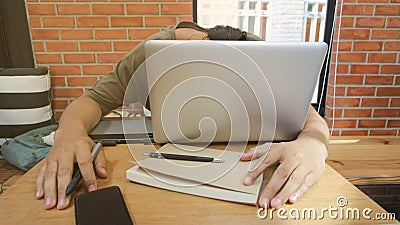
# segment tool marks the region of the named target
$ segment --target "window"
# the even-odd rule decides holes
[[[239,28],[257,35],[267,40],[267,33],[269,24],[267,22],[268,20],[267,7],[269,0],[221,0],[217,1],[209,0],[198,0],[199,3],[197,9],[197,23],[202,26],[209,27],[221,24],[228,25]]]
[[[325,25],[326,12],[327,8],[326,0],[309,0],[305,2],[304,7],[304,11],[303,34],[303,41],[309,41],[313,42],[316,41],[320,42],[324,41]]]
[[[267,21],[268,13],[267,9],[268,1],[251,1],[245,0],[243,1],[238,1],[238,7],[237,16],[239,19],[237,28],[238,27],[241,29],[257,35],[266,40],[267,34],[267,25],[268,27]]]
[[[325,42],[330,44],[331,38],[331,29],[333,25],[336,2],[335,0],[293,0],[289,1],[273,0],[194,0],[193,4],[194,8],[194,19],[200,26],[207,27],[212,27],[216,25],[229,25],[257,35],[268,41],[298,41]],[[320,106],[320,115],[324,114],[327,77],[325,75],[325,68],[329,68],[328,66],[329,59],[326,59],[312,102],[314,106]]]

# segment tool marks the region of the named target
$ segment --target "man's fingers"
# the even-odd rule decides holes
[[[77,151],[76,157],[79,168],[86,187],[88,191],[93,191],[97,189],[96,177],[95,176],[92,159],[91,152],[82,149],[82,151]]]
[[[281,189],[286,182],[289,177],[299,164],[299,162],[294,159],[290,159],[281,163],[275,171],[273,175],[265,188],[261,194],[260,198],[259,199],[259,205],[260,207],[264,207]],[[284,203],[279,203],[282,204]]]
[[[53,160],[54,161],[47,162],[46,170],[44,176],[44,197],[45,201],[44,206],[46,209],[50,209],[54,207],[56,205],[57,199],[57,174],[58,162]]]
[[[247,161],[258,158],[263,155],[269,152],[274,144],[270,143],[267,143],[262,145],[254,147],[253,147],[247,152],[242,154],[240,160],[245,161]]]
[[[100,151],[94,163],[96,172],[100,178],[107,178],[108,174],[107,173],[107,164],[105,158],[104,152],[102,151]]]
[[[311,172],[305,178],[303,182],[299,188],[294,192],[290,195],[289,199],[288,199],[290,203],[296,203],[305,193],[309,188],[313,186],[316,181],[318,180],[321,175]]]
[[[296,203],[305,193],[310,187],[314,185],[323,174],[325,169],[325,163],[321,163],[318,169],[315,169],[313,170],[305,177],[303,182],[301,186],[294,192],[290,195],[289,199],[288,199],[290,203]]]
[[[250,185],[256,180],[258,176],[264,172],[266,168],[276,163],[278,160],[277,156],[274,153],[278,151],[272,151],[267,153],[264,158],[260,158],[259,165],[255,165],[258,166],[254,169],[249,171],[246,175],[243,181],[244,184],[246,185]]]
[[[305,178],[310,172],[311,171],[304,166],[298,166],[293,172],[288,179],[286,183],[280,192],[274,197],[273,198],[271,202],[271,207],[276,208],[280,208],[289,198],[294,192],[298,190],[301,185],[302,185]]]
[[[39,199],[43,198],[44,196],[44,180],[45,172],[47,167],[47,163],[45,162],[44,162],[41,168],[38,173],[36,181],[36,198]]]
[[[66,196],[66,189],[68,185],[71,180],[73,171],[73,156],[71,155],[65,155],[71,157],[69,158],[65,158],[61,159],[58,163],[57,183],[58,187],[58,199],[57,208],[59,209],[63,209],[67,207],[68,207],[70,201],[70,197]]]

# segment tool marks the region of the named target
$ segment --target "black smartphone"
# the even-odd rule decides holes
[[[76,225],[111,225],[109,224],[118,225],[133,225],[133,223],[119,187],[117,186],[112,186],[91,192],[90,192],[79,195],[74,199],[75,207],[75,213]]]

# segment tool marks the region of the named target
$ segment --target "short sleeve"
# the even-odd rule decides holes
[[[94,83],[94,85],[83,94],[97,102],[102,111],[103,115],[112,110],[122,105],[124,100],[125,93],[129,83],[129,102],[142,102],[142,104],[146,104],[147,83],[145,77],[133,77],[136,71],[145,60],[144,45],[145,41],[150,40],[162,40],[175,39],[175,26],[171,26],[158,33],[153,35],[138,45],[118,62],[114,70],[107,74],[106,76]]]
[[[103,115],[108,112],[122,105],[126,88],[132,76],[136,69],[135,63],[128,63],[135,61],[135,58],[137,58],[138,51],[134,51],[130,53],[118,62],[114,70],[101,79],[94,83],[92,87],[86,91],[84,95],[91,98],[97,102],[100,107],[102,111]],[[132,99],[134,101],[138,99]]]

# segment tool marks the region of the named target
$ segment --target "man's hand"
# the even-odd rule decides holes
[[[59,210],[68,207],[70,200],[70,196],[65,196],[67,186],[71,180],[75,161],[78,164],[85,184],[89,191],[97,189],[96,178],[94,172],[91,154],[91,149],[95,143],[88,137],[88,133],[98,122],[102,115],[101,109],[97,102],[88,97],[82,96],[72,102],[65,110],[60,119],[59,126],[54,138],[54,145],[47,157],[43,160],[43,164],[38,174],[36,182],[36,199],[44,198],[44,208],[50,209],[56,206]],[[101,151],[94,163],[97,174],[102,178],[107,177],[105,156]]]
[[[253,171],[249,171],[244,180],[244,184],[251,185],[262,172],[269,166],[280,163],[279,165],[265,188],[261,194],[258,203],[260,207],[266,207],[280,208],[286,202],[296,203],[303,194],[320,178],[324,171],[327,154],[326,144],[316,139],[308,137],[303,137],[290,142],[279,143],[270,145],[266,144],[250,149],[250,151],[242,155],[241,160],[247,161],[255,158],[262,157],[262,162]]]
[[[58,209],[63,209],[69,206],[71,196],[66,196],[66,189],[72,177],[74,161],[78,164],[80,170],[86,187],[88,191],[93,191],[97,189],[96,177],[94,171],[91,154],[91,150],[95,143],[85,134],[63,134],[60,130],[56,132],[55,139],[56,139],[55,144],[45,159],[37,177],[36,184],[36,198],[39,199],[44,198],[44,206],[47,210],[57,206]],[[103,178],[107,178],[106,163],[103,151],[101,151],[96,159],[94,163],[95,170],[99,177]]]

